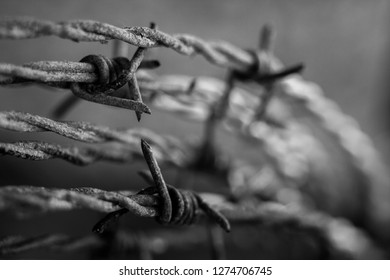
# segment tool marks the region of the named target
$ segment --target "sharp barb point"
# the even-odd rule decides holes
[[[151,115],[152,113],[150,109],[147,105],[143,104],[143,108],[142,112],[147,114]]]
[[[136,114],[137,120],[139,123],[141,121],[142,113],[138,112],[134,113]]]

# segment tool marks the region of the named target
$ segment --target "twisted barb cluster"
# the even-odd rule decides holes
[[[154,182],[154,187],[148,188],[143,190],[138,193],[140,195],[146,194],[151,195],[157,194],[161,200],[161,212],[158,219],[162,224],[191,224],[196,221],[198,209],[202,209],[209,217],[213,219],[226,231],[230,231],[230,224],[226,218],[216,210],[215,210],[206,203],[196,194],[188,191],[184,192],[181,192],[171,186],[167,186],[157,162],[153,155],[150,145],[145,141],[141,139],[141,144],[144,157],[148,165],[152,178],[151,183]],[[106,228],[108,224],[117,219],[124,214],[128,212],[127,208],[109,214],[94,227],[94,231],[101,232]]]

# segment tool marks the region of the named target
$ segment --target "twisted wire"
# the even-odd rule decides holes
[[[38,160],[61,159],[73,164],[83,166],[95,163],[101,161],[106,161],[120,163],[131,162],[140,159],[142,156],[140,152],[132,146],[128,147],[114,143],[102,146],[70,147],[65,147],[60,145],[37,141],[17,141],[19,142],[7,143],[0,143],[0,155],[8,155],[30,160]],[[168,150],[156,149],[157,158],[163,162],[176,165],[182,165],[182,150],[172,150],[175,146],[171,146]]]
[[[165,162],[177,165],[185,164],[186,160],[186,151],[191,148],[172,137],[163,137],[147,129],[142,128],[123,130],[117,130],[106,127],[85,122],[67,121],[56,121],[36,115],[26,113],[11,111],[0,111],[0,128],[21,132],[42,132],[49,131],[68,138],[79,141],[89,143],[108,143],[104,146],[73,147],[69,148],[44,142],[30,141],[24,141],[13,143],[0,143],[0,154],[7,155],[12,155],[27,159],[38,160],[42,160],[54,158],[61,158],[74,164],[85,165],[101,160],[105,160],[117,162],[127,162],[141,155],[138,146],[141,138],[145,139],[153,145],[156,149],[157,157]]]
[[[1,81],[2,85],[36,81],[60,87],[69,87],[74,95],[88,101],[128,109],[133,110],[137,112],[137,116],[142,113],[152,114],[150,109],[144,104],[140,98],[136,99],[132,98],[121,98],[109,95],[128,83],[131,97],[134,91],[139,93],[138,85],[133,81],[137,79],[134,75],[136,71],[140,66],[144,55],[144,49],[136,51],[132,59],[130,60],[124,57],[118,57],[111,60],[101,55],[89,55],[83,58],[80,62],[86,62],[93,66],[97,75],[95,83],[82,82],[81,78],[85,78],[85,72],[80,75],[76,75],[78,70],[85,70],[81,67],[75,66],[70,63],[61,63],[41,62],[29,64],[23,67],[7,64],[0,65],[0,74],[11,76],[11,78]],[[40,67],[49,71],[43,71],[38,69],[34,69],[34,67]],[[58,71],[58,67],[66,68]],[[75,81],[69,83],[74,77]],[[72,67],[76,68],[73,71]],[[65,71],[70,70],[70,72]]]
[[[318,255],[323,258],[372,259],[384,258],[384,252],[363,232],[344,220],[334,218],[318,212],[303,212],[289,207],[274,203],[265,203],[258,208],[250,209],[224,202],[218,202],[218,207],[236,226],[247,225],[264,228],[273,232],[276,239],[281,229],[291,231],[306,232],[320,249]],[[77,238],[59,234],[30,237],[26,236],[8,236],[0,239],[0,255],[19,253],[36,249],[43,248],[68,252],[77,250],[90,249],[104,246],[102,239],[96,236],[89,235]],[[157,230],[145,235],[147,249],[154,253],[161,253],[170,249],[177,249],[181,250],[189,245],[199,245],[207,241],[207,237],[201,234],[197,228],[187,231],[174,232]],[[138,241],[134,239],[134,234],[130,232],[119,231],[116,238],[122,245],[133,248],[140,245]],[[232,239],[228,234],[226,238],[228,243],[232,245],[236,242],[233,231]],[[250,237],[253,242],[257,237]]]
[[[77,41],[96,41],[105,42],[112,39],[117,39],[144,48],[161,46],[170,48],[184,55],[200,54],[212,63],[224,67],[230,67],[242,73],[248,73],[260,64],[268,63],[272,71],[279,71],[282,67],[281,63],[271,55],[267,56],[267,62],[261,61],[261,56],[255,56],[250,52],[243,50],[225,42],[207,42],[192,35],[175,35],[171,36],[160,31],[144,27],[133,27],[122,29],[108,24],[91,21],[71,21],[57,23],[32,19],[5,19],[0,22],[0,38],[10,38],[17,39],[53,35]],[[388,184],[387,176],[383,176],[381,161],[370,140],[350,118],[342,113],[334,103],[325,98],[316,87],[294,74],[278,83],[282,96],[293,101],[300,101],[303,106],[321,121],[322,126],[336,137],[341,145],[350,155],[353,163],[366,177],[373,186],[374,195],[372,199],[372,219],[376,226],[382,221],[388,221],[389,206],[374,203],[374,199],[383,195]],[[77,84],[84,81],[96,83],[99,79],[99,74],[92,65],[93,71],[83,69],[92,66],[71,65],[72,71],[64,70],[67,66],[63,64],[52,65],[48,62],[48,66],[31,66],[20,67],[8,64],[0,64],[0,73],[12,77],[1,82],[3,84],[26,82],[25,79],[34,80],[59,86],[63,86],[62,82],[72,82],[72,89],[78,96],[94,102],[116,105],[143,112],[147,109],[131,105],[131,100],[125,104],[111,96],[109,102],[106,96],[93,96]],[[99,158],[104,158],[105,154],[99,154],[94,150],[86,150],[80,154],[72,150],[66,150],[40,143],[21,143],[5,144],[1,147],[3,152],[38,159],[61,157],[80,164],[87,164]],[[190,103],[171,96],[170,100],[164,97],[167,103],[171,102],[171,107],[178,112],[203,118],[208,111],[204,104],[189,110]],[[140,86],[151,87],[150,82]],[[102,87],[108,91],[107,86]],[[128,81],[130,75],[126,75]]]
[[[160,200],[158,210],[158,215],[156,215],[156,210],[150,207],[156,206],[156,201],[150,200],[144,197],[127,197],[119,193],[103,191],[95,188],[76,188],[71,190],[116,204],[123,208],[112,212],[94,227],[94,231],[98,232],[102,232],[106,226],[127,212],[131,212],[137,215],[150,217],[157,216],[159,221],[163,224],[170,224],[174,223],[181,224],[191,224],[195,222],[197,215],[197,210],[203,210],[209,217],[213,219],[223,228],[227,231],[230,231],[230,225],[227,219],[220,213],[211,207],[200,197],[190,192],[183,192],[178,190],[171,186],[167,187],[156,159],[149,144],[143,139],[141,139],[142,152],[151,173],[153,186],[140,191],[137,195],[153,195],[157,194]],[[29,187],[31,188],[22,188],[16,189],[17,196],[27,197],[29,202],[33,197],[31,192],[26,194],[26,190],[47,198],[47,191],[42,188],[38,189]],[[92,207],[96,204],[86,203],[81,196],[81,202],[88,207]],[[45,200],[38,200],[39,204],[34,207],[41,206],[45,207]],[[53,195],[57,195],[62,199],[64,194],[59,191]],[[7,206],[6,199],[0,205]],[[77,199],[73,197],[74,193],[70,193],[70,198]],[[171,206],[175,203],[175,213]],[[40,155],[31,155],[36,159]],[[3,197],[7,195],[7,188],[5,188],[5,194]],[[37,151],[36,146],[31,149]]]
[[[108,127],[97,125],[91,123],[79,121],[57,121],[47,118],[23,112],[9,111],[0,111],[0,128],[20,132],[52,132],[65,137],[87,143],[102,143],[110,141],[114,141],[131,145],[136,144],[138,145],[141,137],[148,139],[153,145],[166,146],[167,140],[155,133],[147,129],[143,128],[120,130],[112,129]]]
[[[32,81],[46,83],[76,82],[91,83],[96,83],[99,79],[98,73],[99,69],[96,69],[95,64],[87,62],[57,61],[38,61],[34,62],[26,63],[20,66],[8,63],[0,63],[0,74],[7,76],[11,76],[7,79],[0,80],[0,85],[23,83],[31,82]],[[148,60],[140,62],[139,69],[152,69],[159,66],[159,62],[154,60]],[[123,63],[126,61],[124,57],[117,59]]]
[[[113,213],[118,210],[125,209],[129,212],[142,217],[158,217],[162,214],[161,207],[162,199],[156,193],[156,187],[150,187],[136,193],[129,191],[120,191],[116,192],[103,190],[96,188],[87,187],[67,189],[51,189],[42,187],[26,186],[5,186],[0,188],[0,211],[10,210],[15,214],[24,216],[51,211],[68,211],[78,209],[89,209],[95,211],[106,213]],[[179,190],[169,185],[170,196],[173,200],[173,204],[178,207],[173,213],[172,220],[168,223],[177,224],[191,224],[196,222],[201,210],[219,223],[214,212],[216,196],[206,194],[193,194],[192,192]],[[109,224],[99,222],[94,228],[95,231],[102,232]],[[189,200],[196,196],[197,203]]]
[[[162,46],[173,49],[179,53],[187,56],[197,54],[201,54],[209,61],[221,66],[231,66],[231,61],[235,61],[235,67],[242,69],[252,62],[252,57],[242,50],[227,43],[208,43],[201,39],[194,36],[183,34],[169,35],[161,31],[146,27],[131,27],[121,28],[105,23],[89,20],[81,20],[62,22],[54,22],[29,18],[3,18],[0,22],[0,38],[7,39],[18,39],[33,38],[52,35],[76,41],[92,41],[105,42],[112,39],[117,39],[136,46],[146,48]]]
[[[166,184],[156,159],[153,154],[151,146],[143,138],[141,141],[141,145],[144,158],[148,166],[150,173],[141,172],[142,178],[143,178],[154,186],[142,190],[137,194],[147,194],[151,195],[158,194],[161,200],[161,211],[158,220],[161,224],[193,224],[197,219],[197,210],[202,210],[226,231],[230,232],[230,222],[220,213],[211,207],[199,196],[193,192],[185,191],[180,191],[173,187]],[[124,208],[109,214],[96,224],[93,230],[97,232],[103,232],[106,227],[121,216],[130,211],[126,208]]]

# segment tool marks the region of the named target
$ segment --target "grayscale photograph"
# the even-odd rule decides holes
[[[42,0],[0,0],[0,260],[386,260],[390,259],[390,81],[390,1],[317,0],[168,1]],[[260,277],[269,276],[275,271],[263,263],[257,267],[241,267],[240,273]],[[237,275],[237,268],[215,265],[208,275]],[[115,270],[118,275],[134,275],[135,269],[129,263]]]

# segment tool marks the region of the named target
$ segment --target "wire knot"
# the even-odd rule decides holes
[[[102,55],[88,55],[81,59],[80,62],[88,63],[94,66],[97,77],[97,83],[77,83],[78,87],[77,90],[81,90],[93,95],[100,94],[105,94],[109,95],[118,89],[124,86],[131,78],[134,73],[130,73],[131,62],[128,58],[124,57],[118,57],[111,59]]]
[[[139,115],[143,113],[151,114],[150,109],[142,101],[138,85],[135,77],[135,73],[139,67],[150,68],[154,68],[159,66],[158,61],[146,61],[142,63],[144,52],[144,48],[139,48],[136,52],[131,60],[125,57],[118,57],[110,59],[102,55],[89,55],[83,58],[80,62],[88,63],[94,66],[96,71],[97,79],[97,83],[73,83],[70,87],[74,95],[88,101],[118,107],[124,108],[136,111]],[[126,84],[128,84],[131,92],[124,98],[117,97],[111,95]]]
[[[150,173],[141,171],[140,174],[145,181],[151,185],[151,186],[138,192],[135,196],[147,196],[154,199],[156,198],[159,202],[157,206],[158,215],[156,215],[158,222],[164,225],[172,224],[181,225],[189,225],[196,222],[201,209],[209,218],[214,220],[218,224],[226,231],[230,232],[230,224],[226,217],[205,202],[198,194],[189,191],[179,190],[172,186],[165,183],[163,176],[150,146],[146,141],[142,139],[141,144],[142,149],[145,160],[149,168]],[[94,232],[102,233],[110,224],[124,214],[130,211],[126,208],[121,209],[110,213],[96,224],[93,229]]]
[[[112,59],[110,59],[102,55],[88,55],[79,61],[91,64],[95,67],[95,72],[98,78],[97,82],[93,84],[82,84],[82,88],[89,92],[91,94],[99,93],[100,92],[109,93],[113,88],[114,83],[118,78],[123,70],[127,69],[131,66],[129,58],[123,57],[119,57]],[[125,77],[128,79],[124,79],[124,82],[128,82],[129,77]]]
[[[162,206],[160,215],[157,218],[158,222],[167,225],[167,224],[178,225],[191,225],[198,221],[198,219],[202,211],[210,218],[220,225],[225,231],[230,232],[230,223],[223,215],[209,205],[197,194],[193,192],[184,190],[180,190],[170,185],[166,185],[169,197],[168,197],[171,208],[164,208],[165,202],[161,201]],[[138,194],[156,195],[160,191],[155,187],[149,187],[139,192]],[[168,210],[169,212],[170,220],[164,220],[164,215]]]
[[[200,197],[195,193],[187,191],[180,191],[172,186],[166,184],[160,169],[149,144],[145,140],[141,140],[141,145],[145,160],[149,168],[150,174],[143,172],[140,173],[145,180],[153,186],[138,193],[141,194],[149,194],[151,195],[158,194],[161,200],[161,212],[158,217],[158,221],[163,224],[177,224],[181,225],[194,223],[197,219],[198,210],[203,210],[208,216],[216,221],[221,227],[227,231],[230,231],[230,225],[227,219],[220,213],[211,207]]]

